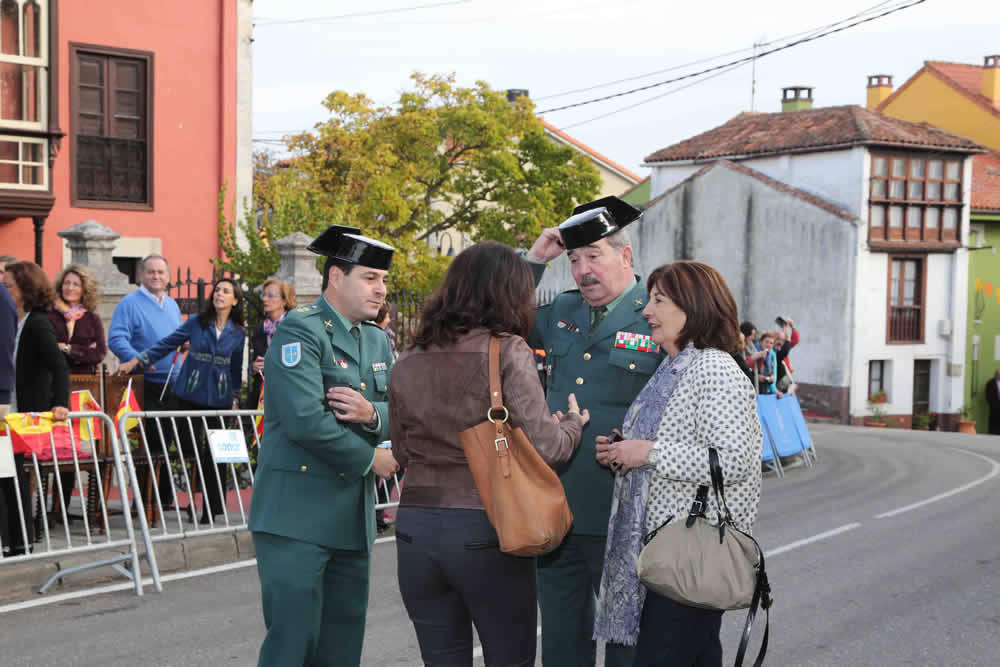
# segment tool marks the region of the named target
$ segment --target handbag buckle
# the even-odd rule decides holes
[[[497,452],[499,453],[501,444],[509,450],[509,445],[506,437],[502,437],[495,439],[495,447]]]
[[[689,516],[702,516],[704,513],[706,507],[706,503],[697,499],[693,501]]]

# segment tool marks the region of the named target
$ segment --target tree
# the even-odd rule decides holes
[[[516,246],[528,246],[543,228],[561,223],[576,204],[593,198],[599,189],[599,173],[582,154],[549,141],[529,99],[523,96],[509,103],[504,93],[493,90],[482,81],[467,89],[456,85],[454,76],[413,74],[413,90],[404,92],[392,106],[376,106],[365,94],[331,93],[323,103],[331,117],[309,132],[285,138],[293,157],[277,164],[259,159],[260,177],[255,183],[255,209],[266,212],[259,224],[244,215],[242,226],[250,238],[250,250],[240,251],[235,245],[235,225],[220,216],[220,236],[227,259],[222,265],[233,270],[272,271],[278,255],[257,237],[258,225],[271,241],[295,230],[315,235],[331,223],[354,224],[365,234],[386,241],[398,249],[391,276],[395,284],[416,288],[432,288],[446,268],[447,258],[438,257],[427,242],[445,229],[468,233],[475,240],[497,240]]]

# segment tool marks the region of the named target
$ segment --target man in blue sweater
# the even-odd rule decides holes
[[[140,288],[122,299],[114,310],[108,334],[108,347],[118,358],[120,362],[128,362],[182,325],[180,310],[176,302],[165,293],[169,279],[169,268],[166,259],[159,255],[149,255],[142,260],[139,267]],[[146,411],[160,411],[168,409],[164,385],[168,383],[173,352],[144,367],[142,409]],[[144,429],[152,455],[163,454],[158,431],[151,423]],[[165,507],[169,507],[172,503],[170,484],[160,483],[159,496]],[[164,423],[164,432],[169,431]]]

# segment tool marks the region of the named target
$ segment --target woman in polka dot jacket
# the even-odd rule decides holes
[[[687,517],[699,485],[711,485],[708,456],[710,446],[718,451],[726,487],[726,499],[738,528],[751,533],[760,498],[762,433],[756,410],[756,391],[732,357],[740,347],[736,304],[724,279],[716,269],[698,262],[682,261],[657,268],[648,278],[650,300],[643,314],[650,323],[652,339],[669,353],[625,415],[621,438],[597,437],[597,460],[617,472],[595,627],[595,638],[637,646],[634,665],[707,666],[723,664],[719,635],[722,612],[685,606],[645,589],[638,580],[635,564],[645,535],[673,517]],[[711,518],[717,511],[712,493],[706,513]]]

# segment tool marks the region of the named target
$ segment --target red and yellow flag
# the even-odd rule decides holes
[[[91,411],[101,411],[101,407],[89,390],[80,390],[71,392],[70,403],[70,411],[74,412]],[[75,436],[78,441],[87,440],[95,440],[101,438],[101,429],[96,423],[96,418],[83,418],[76,420]]]
[[[254,417],[255,426],[258,438],[262,437],[264,429],[264,419],[263,414]],[[256,410],[264,411],[264,379],[262,374],[260,394]]]
[[[132,390],[132,380],[130,379],[123,393],[115,418],[116,423],[120,421],[123,415],[128,412],[140,412],[141,408]],[[126,423],[126,432],[138,426],[139,422],[137,418],[129,418]]]
[[[10,413],[4,418],[11,436],[13,453],[34,453],[38,460],[47,461],[52,460],[54,443],[58,460],[73,459],[73,451],[68,422],[54,422],[51,411],[43,413]],[[80,449],[78,442],[77,446],[78,458],[89,458],[90,454]]]

